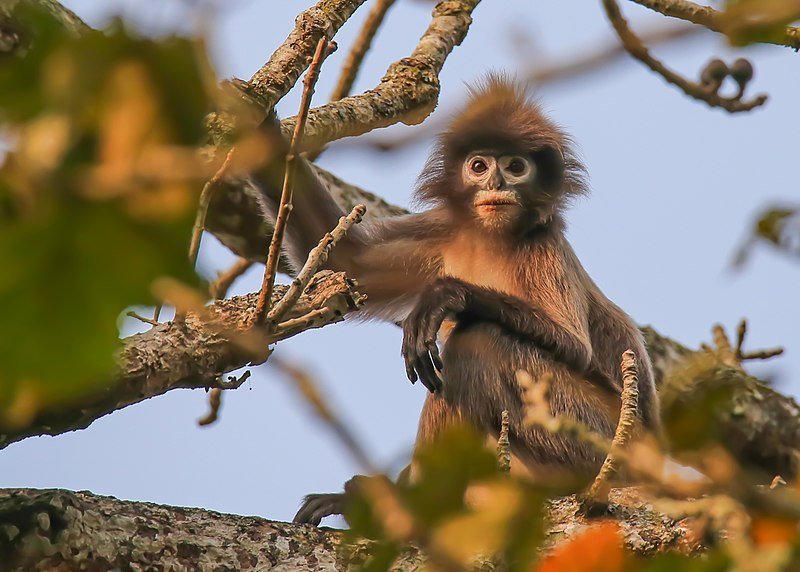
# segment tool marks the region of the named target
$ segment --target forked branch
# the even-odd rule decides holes
[[[603,0],[603,6],[610,21],[627,52],[636,59],[640,61],[668,82],[676,86],[692,98],[702,101],[713,107],[718,107],[732,113],[745,112],[762,105],[766,102],[767,96],[762,94],[748,101],[742,100],[743,88],[735,97],[723,97],[718,92],[721,82],[708,82],[698,83],[690,81],[673,71],[652,55],[639,37],[633,33],[621,12],[616,0]],[[723,78],[729,72],[725,68]]]

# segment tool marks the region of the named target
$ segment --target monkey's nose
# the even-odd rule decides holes
[[[496,191],[501,190],[504,186],[504,180],[502,176],[499,172],[495,171],[490,178],[487,186],[489,191]]]

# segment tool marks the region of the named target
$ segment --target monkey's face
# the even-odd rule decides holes
[[[503,154],[487,152],[477,152],[467,156],[462,167],[462,181],[466,190],[472,193],[472,208],[479,221],[490,229],[501,230],[506,229],[518,222],[525,212],[526,197],[530,196],[534,183],[537,168],[531,158],[516,154]]]

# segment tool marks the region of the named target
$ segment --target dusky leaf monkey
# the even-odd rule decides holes
[[[568,415],[611,439],[619,416],[621,386],[620,359],[624,350],[634,350],[639,366],[639,414],[645,428],[658,429],[659,416],[651,364],[640,332],[632,320],[600,291],[581,265],[566,238],[563,212],[573,198],[586,192],[585,169],[574,154],[568,137],[527,98],[523,88],[501,78],[491,77],[472,91],[470,101],[440,138],[420,178],[416,197],[431,207],[424,212],[366,222],[353,228],[332,254],[327,266],[354,277],[369,298],[361,317],[403,321],[402,354],[410,381],[421,381],[429,392],[420,417],[416,446],[430,442],[449,424],[466,422],[493,439],[499,434],[502,410],[509,411],[512,470],[536,475],[597,471],[603,455],[582,441],[524,425],[524,405],[514,372],[523,369],[535,377],[551,373],[550,405],[553,415]],[[287,255],[298,264],[344,213],[313,178],[295,192],[294,207],[287,231]],[[342,511],[343,495],[309,495],[295,520],[318,524],[322,517]],[[265,206],[274,213],[280,196],[278,187],[264,186]],[[453,324],[440,355],[436,338],[446,321]]]

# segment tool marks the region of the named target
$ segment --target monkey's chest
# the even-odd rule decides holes
[[[457,241],[451,246],[443,250],[442,273],[482,287],[489,288],[524,300],[549,315],[551,319],[565,328],[577,333],[585,331],[585,325],[582,319],[581,302],[576,296],[575,286],[563,271],[563,261],[550,253],[530,253],[526,256],[510,252],[501,246],[473,242]]]
[[[462,280],[473,284],[519,297],[526,298],[517,278],[515,268],[509,262],[509,257],[506,253],[496,250],[492,251],[482,245],[472,245],[462,242],[444,250],[443,257],[442,274]]]

